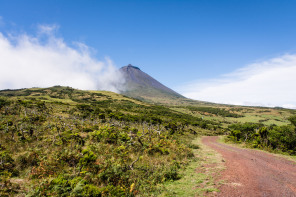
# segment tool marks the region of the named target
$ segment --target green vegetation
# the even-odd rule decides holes
[[[226,117],[232,117],[236,118],[240,117],[244,117],[244,116],[239,114],[228,111],[224,109],[219,108],[207,107],[194,107],[190,106],[187,108],[193,112],[198,112],[207,113],[219,116]]]
[[[194,156],[192,151],[195,146],[190,143],[195,134],[205,132],[201,127],[212,128],[211,134],[221,133],[220,126],[214,122],[205,120],[186,114],[176,112],[164,106],[149,105],[114,93],[106,92],[84,91],[77,90],[67,87],[56,86],[51,88],[39,89],[27,89],[11,91],[7,90],[0,92],[1,97],[0,126],[0,172],[1,196],[24,194],[31,196],[115,196],[158,195],[164,188],[159,185],[171,180],[176,180],[181,177],[179,171],[186,166]]]
[[[219,174],[224,167],[222,160],[222,156],[220,154],[206,146],[201,143],[201,138],[197,138],[191,142],[197,147],[193,150],[195,157],[184,170],[181,171],[182,179],[174,181],[170,181],[165,183],[165,191],[159,196],[182,196],[186,197],[191,196],[205,196],[211,192],[216,192],[218,191],[217,187],[221,184],[216,179],[215,175]]]
[[[296,117],[295,115],[288,118],[291,123],[290,125],[278,126],[274,125],[266,126],[262,124],[248,123],[241,124],[241,123],[230,125],[229,128],[230,131],[227,139],[231,141],[238,142],[244,142],[254,148],[261,148],[266,149],[272,151],[279,151],[286,152],[292,155],[296,155]]]
[[[186,190],[176,186],[196,178],[202,186],[196,190],[200,195],[204,192],[216,191],[213,181],[209,181],[208,175],[203,172],[190,176],[197,168],[202,168],[203,164],[208,162],[209,155],[205,156],[206,152],[195,139],[202,135],[220,135],[229,132],[229,139],[236,141],[246,141],[254,146],[280,150],[295,154],[295,125],[296,119],[293,110],[237,107],[196,102],[184,99],[177,105],[166,104],[160,105],[155,105],[110,92],[102,91],[82,91],[67,87],[56,86],[49,88],[38,88],[0,91],[0,196],[146,196],[171,195],[180,194]],[[266,125],[272,121],[275,125]],[[248,120],[253,123],[244,123]],[[171,188],[180,188],[177,191]],[[288,126],[289,119],[292,124]]]

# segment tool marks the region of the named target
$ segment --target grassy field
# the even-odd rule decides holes
[[[189,114],[193,116],[201,118],[205,120],[215,121],[222,124],[226,128],[229,124],[238,123],[244,123],[248,122],[257,123],[261,123],[266,125],[270,125],[274,124],[280,126],[289,124],[288,118],[292,115],[295,114],[295,110],[284,109],[266,108],[266,109],[251,107],[239,107],[241,106],[226,107],[223,105],[208,105],[197,103],[193,107],[207,107],[215,109],[223,109],[227,111],[233,112],[243,117],[230,117],[218,115],[200,111],[193,111],[187,108],[187,106],[173,106],[169,108],[172,110],[183,113]]]

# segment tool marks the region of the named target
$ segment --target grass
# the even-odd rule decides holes
[[[193,196],[203,196],[208,193],[215,193],[219,191],[218,188],[220,184],[215,179],[219,174],[224,167],[224,163],[222,161],[222,157],[220,154],[206,146],[201,143],[201,137],[198,137],[191,143],[197,145],[201,148],[194,150],[195,159],[183,170],[182,174],[182,178],[176,181],[172,182],[168,182],[164,185],[166,190],[162,193],[161,197],[172,196],[184,196],[188,197]]]
[[[212,106],[208,104],[204,104],[196,102],[196,104],[192,103],[192,106],[197,107],[211,107],[229,110],[232,111],[238,111],[237,113],[245,117],[233,118],[235,117],[225,117],[199,112],[197,111],[193,112],[184,106],[181,105],[177,106],[171,106],[170,109],[179,112],[191,115],[195,117],[203,118],[204,120],[208,120],[217,122],[221,122],[223,128],[227,128],[229,124],[238,123],[244,123],[248,122],[257,123],[261,123],[265,125],[269,125],[274,124],[280,126],[289,124],[288,117],[292,115],[292,111],[284,109],[277,109],[269,108],[265,109],[250,107],[242,107],[236,106],[230,107],[226,107],[223,105],[219,105],[217,104]]]
[[[137,104],[142,105],[147,105],[147,103],[144,103],[140,101],[127,97],[123,95],[108,91],[97,91],[91,90],[87,92],[94,93],[99,93],[110,97],[111,99],[116,100],[123,100],[130,101]]]

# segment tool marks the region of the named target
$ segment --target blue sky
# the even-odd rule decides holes
[[[273,65],[273,58],[285,58],[296,53],[296,16],[295,11],[296,1],[290,0],[230,0],[160,1],[116,1],[110,0],[106,1],[58,0],[44,1],[34,0],[20,1],[12,0],[8,1],[0,0],[0,32],[9,40],[11,35],[28,35],[32,38],[38,37],[40,43],[44,37],[39,36],[41,26],[55,27],[51,30],[51,36],[61,39],[68,48],[75,49],[75,43],[82,43],[87,46],[91,57],[102,62],[107,56],[117,68],[130,63],[139,67],[144,71],[166,85],[192,98],[208,100],[222,96],[208,92],[212,97],[200,97],[194,93],[201,91],[193,88],[196,87],[202,88],[211,85],[217,87],[217,81],[229,82],[230,78],[224,79],[228,75],[244,68],[248,68],[255,63],[264,63],[268,62]],[[264,104],[255,100],[251,101],[233,102],[239,104]],[[296,104],[289,102],[284,103],[271,101],[270,106],[275,105]],[[214,102],[231,103],[226,97],[225,101],[210,100]]]

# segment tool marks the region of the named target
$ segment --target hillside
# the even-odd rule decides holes
[[[293,143],[292,134],[287,138],[285,132],[294,128],[290,123],[288,118],[295,113],[295,110],[244,107],[196,103],[192,105],[180,105],[164,106],[156,105],[111,92],[103,91],[84,91],[66,87],[57,86],[49,88],[37,88],[14,90],[0,90],[0,183],[1,187],[0,196],[65,196],[69,195],[76,196],[158,196],[165,190],[165,184],[179,179],[183,176],[181,172],[192,162],[201,161],[200,154],[196,156],[195,151],[199,146],[192,142],[197,136],[229,134],[229,139],[239,142],[245,139],[245,133],[252,144],[255,139],[258,146],[263,146],[269,134],[262,137],[256,131],[263,131],[265,127],[271,132],[277,131],[276,135],[283,141],[274,141],[279,144],[274,149],[287,148],[281,150],[292,153],[288,143]],[[282,140],[288,138],[289,142]]]
[[[168,100],[184,98],[183,96],[162,84],[155,79],[144,72],[140,70],[140,68],[133,66],[129,64],[129,65],[125,66],[120,69],[120,71],[123,75],[125,79],[125,89],[121,92],[125,95],[142,100],[155,102],[164,103],[168,101]]]
[[[0,196],[11,195],[46,196],[61,196],[65,195],[80,196],[98,196],[102,195],[121,196],[133,196],[149,193],[156,193],[162,191],[158,185],[169,180],[179,179],[179,169],[186,165],[193,156],[191,141],[195,134],[207,132],[198,125],[208,124],[215,125],[217,129],[211,133],[220,132],[216,123],[171,110],[165,107],[153,105],[110,92],[100,91],[83,91],[65,87],[56,86],[51,88],[38,88],[15,90],[0,90],[0,181],[1,187]]]

